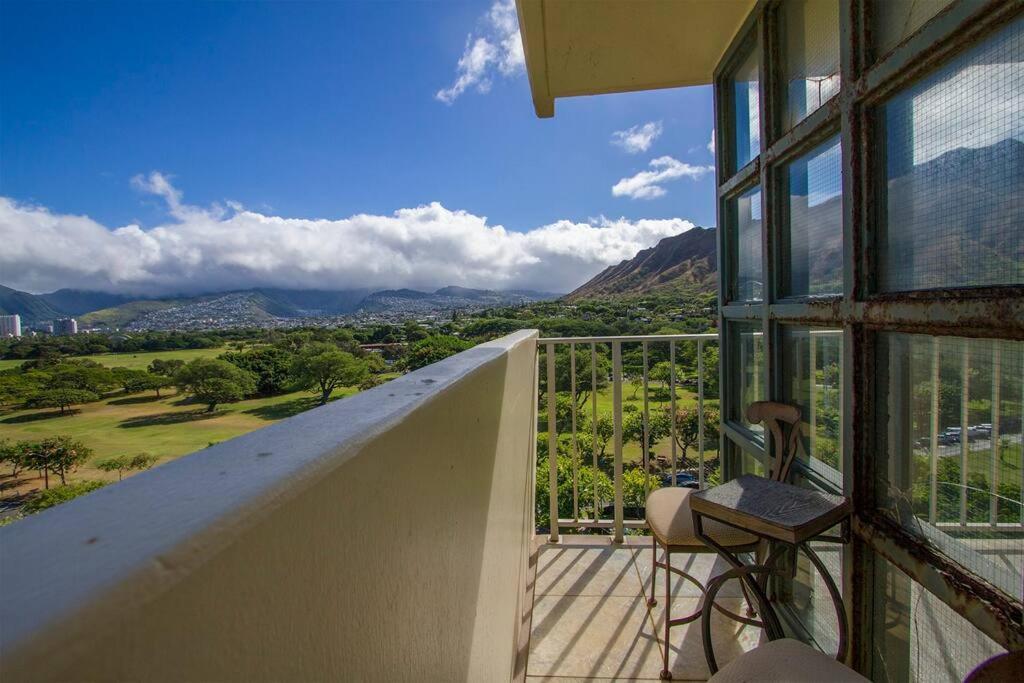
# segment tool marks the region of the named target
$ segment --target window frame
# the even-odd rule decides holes
[[[850,665],[870,676],[873,559],[880,555],[969,619],[979,630],[1008,649],[1024,649],[1024,614],[1020,603],[920,541],[877,512],[873,459],[856,455],[876,451],[875,415],[876,375],[876,335],[881,331],[1024,340],[1024,284],[889,293],[878,291],[873,227],[885,181],[877,112],[881,103],[1024,14],[1024,5],[1017,0],[955,0],[894,48],[876,59],[871,46],[872,0],[836,0],[840,14],[840,92],[786,132],[780,131],[786,94],[780,86],[784,67],[777,23],[782,0],[759,0],[715,70],[716,170],[719,237],[719,310],[720,348],[729,349],[728,321],[760,322],[764,335],[764,383],[766,399],[777,400],[781,395],[778,325],[830,326],[843,330],[842,374],[842,491],[854,504],[853,540],[843,551],[843,590],[853,639]],[[838,134],[842,153],[843,295],[779,297],[784,222],[782,190],[788,163]],[[761,186],[762,214],[763,301],[752,303],[732,302],[730,289],[735,270],[729,201],[757,185]],[[747,55],[752,41],[760,45],[760,155],[733,173],[731,75]],[[739,425],[726,420],[724,409],[720,448],[725,478],[736,476],[741,451],[764,459],[766,446]],[[724,353],[720,367],[720,397],[723,407],[738,399],[728,378],[729,364]],[[801,463],[794,464],[802,476],[821,481]]]

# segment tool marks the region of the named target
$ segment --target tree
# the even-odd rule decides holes
[[[155,464],[158,458],[147,453],[143,453],[135,455],[124,455],[106,459],[97,463],[96,467],[102,471],[109,472],[117,471],[119,481],[123,479],[123,474],[128,471],[149,469]]]
[[[644,443],[644,417],[641,411],[627,413],[624,417],[623,432],[623,439],[627,442],[634,441],[641,445],[642,452],[649,455],[651,449],[653,445],[670,434],[671,424],[668,415],[656,412],[649,415],[646,447]]]
[[[256,380],[252,374],[226,361],[218,359],[196,359],[184,365],[177,373],[175,383],[200,402],[207,405],[207,412],[212,412],[219,403],[238,401],[255,392]]]
[[[442,360],[450,356],[472,347],[472,343],[453,336],[443,335],[434,335],[413,343],[406,359],[407,370],[413,371]]]
[[[69,360],[60,362],[50,373],[50,378],[45,384],[46,389],[74,389],[99,394],[117,385],[114,375],[109,368],[88,360]]]
[[[0,441],[0,461],[8,464],[11,468],[11,478],[16,477],[21,470],[25,469],[28,464],[28,460],[24,446],[25,442],[13,443],[7,440]]]
[[[575,399],[578,406],[584,405],[590,396],[593,374],[591,368],[591,356],[589,347],[581,347],[576,349],[576,388]],[[571,354],[567,345],[557,345],[555,359],[555,379],[557,391],[562,392],[570,392],[572,387],[571,364],[570,360]],[[597,389],[602,389],[608,386],[611,373],[611,362],[601,349],[598,348],[596,369]],[[546,358],[541,360],[540,382],[539,389],[542,395],[547,392],[547,385]]]
[[[92,455],[92,450],[85,446],[82,442],[73,440],[67,436],[56,436],[47,438],[37,442],[28,442],[21,445],[24,450],[27,466],[42,471],[45,478],[45,487],[49,488],[48,474],[52,473],[59,477],[62,484],[66,484],[66,475],[72,472]]]
[[[230,352],[219,356],[224,360],[231,363],[243,370],[253,373],[256,378],[256,390],[258,394],[266,396],[284,393],[287,389],[290,381],[290,365],[292,361],[292,354],[288,351],[279,347],[268,346],[255,348],[242,352]]]
[[[675,418],[675,437],[676,443],[681,452],[681,459],[686,462],[688,450],[699,446],[700,428],[700,413],[696,405],[676,409]],[[704,435],[705,441],[717,442],[719,437],[718,427],[720,415],[717,409],[705,406],[704,411]],[[671,408],[667,408],[665,412],[668,416],[671,412]]]
[[[153,374],[149,374],[146,380],[146,389],[154,390],[158,399],[161,395],[161,390],[170,386],[174,383],[171,378]]]
[[[36,371],[24,372],[13,371],[8,374],[0,374],[0,405],[13,405],[25,402],[27,397],[31,397],[41,389],[43,381],[48,379],[47,375]]]
[[[303,348],[294,358],[291,365],[292,376],[298,386],[321,394],[321,405],[325,404],[336,387],[358,385],[369,373],[366,362],[348,352],[340,350],[332,344],[321,342],[314,342]]]
[[[117,367],[112,369],[112,374],[115,380],[122,388],[126,394],[138,393],[149,389],[151,386],[150,378],[153,377],[150,373],[144,370]]]
[[[184,360],[176,359],[171,359],[167,360],[161,359],[154,359],[148,367],[148,371],[153,374],[170,378],[173,378],[176,374],[185,364]]]
[[[643,508],[646,503],[647,495],[653,490],[659,487],[658,480],[653,474],[649,476],[642,467],[637,466],[627,469],[623,473],[623,502],[625,508]]]
[[[43,408],[52,407],[59,408],[62,416],[74,405],[98,400],[99,396],[95,392],[67,387],[58,387],[40,391],[33,395],[27,402],[28,407]]]

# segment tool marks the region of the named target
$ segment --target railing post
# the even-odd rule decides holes
[[[698,339],[697,344],[698,388],[698,478],[699,488],[703,489],[705,484],[704,432],[705,428],[704,397],[704,373],[703,350],[703,340]],[[673,390],[673,400],[674,398],[674,388]]]
[[[577,417],[576,394],[577,390],[576,373],[576,352],[575,343],[570,343],[570,363],[571,387],[570,391],[571,407],[571,433],[573,460],[572,464],[573,470],[573,520],[579,522],[578,470],[579,458],[577,435]]]
[[[649,438],[649,411],[648,346],[646,340],[642,345],[643,371],[642,379],[643,383],[643,400],[642,461],[645,472],[645,496],[650,490],[650,456],[648,448]]]
[[[808,419],[809,427],[809,435],[810,457],[815,457],[817,453],[816,445],[817,441],[817,382],[816,371],[817,373],[817,359],[816,336],[812,330],[808,331],[809,349],[809,365],[810,375],[809,398],[809,415]]]
[[[999,488],[1001,471],[1000,462],[1001,452],[999,426],[1001,415],[1000,407],[1001,397],[1001,352],[999,340],[993,340],[992,372],[992,400],[990,417],[992,426],[990,433],[990,444],[992,461],[991,466],[990,491],[990,524],[995,527],[998,522],[998,512]]]
[[[621,341],[612,341],[613,369],[613,418],[614,464],[614,543],[620,543],[624,542],[623,482],[622,403],[622,372]]]
[[[592,462],[593,470],[591,479],[592,483],[593,513],[593,521],[597,522],[600,518],[599,509],[599,502],[597,490],[597,476],[599,471],[598,454],[598,423],[597,400],[597,364],[596,343],[592,341],[590,345],[591,355],[591,390],[592,428]]]
[[[670,341],[670,410],[671,414],[670,425],[671,471],[671,486],[677,486],[677,454],[676,431],[676,371],[675,348],[675,341]]]
[[[934,525],[937,521],[938,473],[938,440],[940,385],[940,342],[938,337],[934,337],[932,343],[931,396],[930,435],[930,484],[929,507],[929,522]]]
[[[557,406],[557,395],[555,375],[555,343],[547,342],[546,347],[547,393],[549,466],[549,525],[550,529],[549,540],[554,543],[558,542],[559,536],[557,450],[556,416]]]
[[[970,380],[969,376],[970,368],[970,353],[969,342],[965,340],[962,344],[962,369],[961,414],[961,429],[960,438],[961,444],[960,490],[959,521],[961,526],[965,526],[967,522],[967,496],[969,455],[970,451],[968,430],[969,422]]]

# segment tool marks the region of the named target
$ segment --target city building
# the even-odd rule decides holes
[[[72,318],[55,319],[53,326],[53,334],[58,335],[74,335],[78,333],[78,327],[76,319]]]
[[[0,315],[0,337],[18,337],[22,336],[21,322],[21,318],[19,314],[11,315]]]
[[[522,329],[364,392],[245,434],[0,530],[0,680],[389,680],[486,681],[706,679],[714,672],[703,649],[716,648],[719,662],[761,662],[738,680],[839,680],[960,681],[995,655],[1024,650],[1024,511],[1020,459],[1024,356],[1024,286],[1020,274],[1020,95],[1024,86],[1024,4],[1016,0],[734,0],[517,0],[517,9],[535,112],[553,117],[557,98],[694,85],[714,86],[719,288],[718,334],[550,338]],[[623,440],[623,352],[656,350],[675,364],[684,351],[695,360],[693,408],[721,407],[714,424],[699,418],[697,445],[675,448],[658,486],[712,489],[744,475],[768,475],[779,449],[748,409],[763,399],[787,404],[796,411],[792,490],[765,513],[799,512],[810,492],[845,498],[853,517],[813,542],[815,554],[771,551],[757,579],[726,589],[693,621],[662,635],[670,601],[699,609],[713,577],[745,566],[698,550],[673,553],[672,571],[695,579],[652,595],[651,540],[643,512],[625,493],[651,487],[653,459],[644,451],[627,470]],[[576,389],[606,380],[613,425],[606,453],[582,446],[575,399],[560,428],[558,384]],[[611,357],[607,373],[576,376],[578,355]],[[693,517],[679,519],[680,536],[693,536]],[[704,371],[708,354],[720,359],[718,376]],[[770,600],[780,623],[770,624],[761,606]],[[799,649],[775,649],[780,631]],[[649,424],[645,369],[643,429]]]

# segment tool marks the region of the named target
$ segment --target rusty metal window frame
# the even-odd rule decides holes
[[[877,106],[1024,13],[1024,0],[956,0],[885,55],[873,55],[871,39],[871,0],[839,0],[842,85],[839,94],[787,132],[779,131],[785,95],[780,86],[782,64],[776,23],[782,0],[760,0],[715,70],[715,84],[719,249],[719,328],[723,337],[720,348],[727,349],[728,320],[761,321],[764,337],[766,398],[780,397],[777,327],[781,324],[830,326],[843,329],[843,490],[855,503],[855,540],[845,549],[843,590],[849,609],[854,644],[851,665],[870,674],[872,571],[875,554],[887,559],[997,642],[1010,649],[1024,648],[1024,616],[1020,603],[935,550],[924,545],[876,511],[872,459],[857,455],[874,452],[875,336],[882,331],[1024,340],[1024,285],[886,293],[877,291],[873,235],[881,178],[874,117]],[[779,299],[780,174],[786,163],[839,133],[843,160],[843,296]],[[730,303],[728,288],[734,266],[731,252],[729,200],[756,186],[761,186],[764,294],[760,303]],[[730,76],[754,40],[760,43],[761,154],[732,174],[733,149]],[[720,443],[725,477],[734,476],[740,451],[764,458],[764,447],[749,431],[725,422]],[[730,361],[723,352],[719,369],[722,406],[735,399],[729,377]]]

